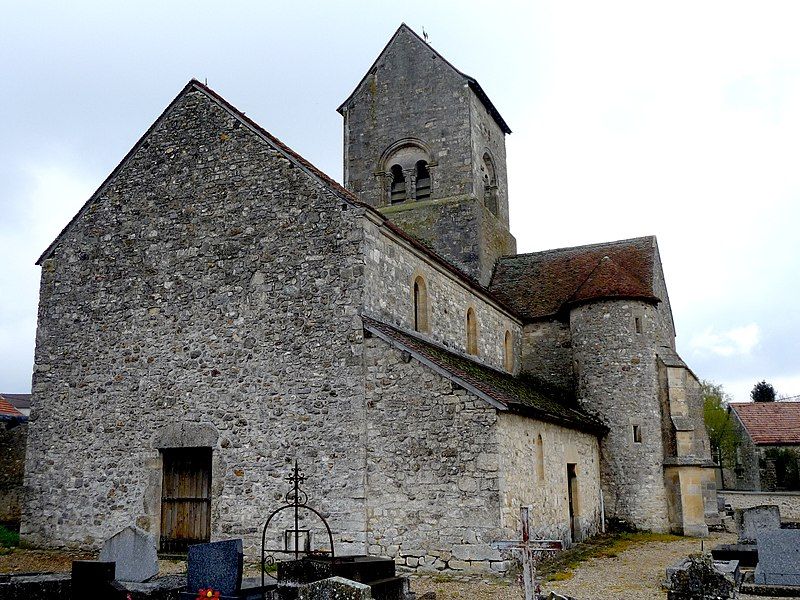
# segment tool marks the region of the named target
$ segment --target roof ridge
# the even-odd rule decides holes
[[[572,246],[542,250],[532,252],[501,256],[497,261],[511,260],[519,258],[578,250],[586,250],[617,245],[622,245],[628,243],[647,240],[657,241],[657,235],[647,235],[637,237],[611,241],[607,242],[600,242],[589,244]]]

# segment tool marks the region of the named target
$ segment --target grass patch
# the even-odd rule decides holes
[[[0,548],[10,548],[19,546],[19,534],[16,532],[8,529],[0,524]]]
[[[565,551],[559,553],[552,558],[542,561],[537,567],[537,576],[541,577],[546,581],[563,581],[569,579],[573,576],[573,570],[586,561],[593,558],[613,558],[625,551],[638,545],[656,542],[672,542],[684,539],[678,535],[638,532],[636,533],[627,533],[599,535],[580,543]]]

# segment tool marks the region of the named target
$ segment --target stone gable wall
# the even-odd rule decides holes
[[[135,524],[158,535],[160,526],[161,448],[172,444],[213,446],[211,538],[244,537],[249,555],[260,542],[260,526],[285,492],[290,461],[297,458],[309,477],[306,487],[338,533],[339,551],[364,551],[364,398],[360,311],[363,274],[361,210],[348,205],[201,92],[194,90],[181,97],[106,189],[60,240],[51,257],[43,263],[26,480],[28,497],[22,525],[23,540],[36,545],[94,548],[124,526]]]
[[[661,428],[662,412],[659,399],[656,348],[658,336],[658,319],[652,304],[636,301],[599,301],[575,307],[569,315],[577,378],[577,390],[579,401],[586,410],[598,416],[611,430],[601,443],[601,471],[607,516],[624,520],[640,528],[664,532],[669,528],[663,467],[664,453]],[[642,317],[642,334],[637,334],[634,328],[634,315]],[[636,443],[633,438],[633,424],[641,429],[642,443]]]
[[[507,315],[460,283],[454,276],[441,271],[422,258],[387,237],[386,231],[365,218],[365,283],[364,302],[366,313],[409,330],[413,330],[413,281],[420,274],[426,282],[428,297],[430,336],[433,340],[462,353],[466,352],[466,315],[468,307],[473,307],[476,311],[478,338],[478,360],[503,371],[504,343],[505,330],[510,330],[515,341],[515,355],[518,362],[522,328]]]
[[[485,401],[456,386],[427,367],[376,337],[365,339],[365,360],[367,383],[367,431],[368,449],[367,474],[369,553],[394,557],[399,564],[422,569],[483,569],[506,570],[509,565],[489,543],[500,538],[499,473],[500,460],[496,436],[497,411]]]
[[[595,436],[517,415],[500,413],[498,425],[498,435],[500,443],[500,470],[501,522],[504,529],[504,539],[514,539],[520,536],[520,506],[530,506],[531,536],[547,539],[561,539],[566,547],[572,543],[569,515],[567,472],[567,463],[576,464],[578,497],[574,505],[577,512],[576,542],[599,532],[601,523],[599,442]],[[542,458],[544,469],[544,479],[539,476],[537,465],[538,458],[537,437],[542,436]]]

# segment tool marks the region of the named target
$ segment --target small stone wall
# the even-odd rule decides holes
[[[781,518],[782,521],[800,521],[800,492],[756,492],[742,491],[722,490],[717,493],[723,497],[726,503],[731,505],[735,509],[742,509],[762,505],[776,505],[780,508]]]
[[[5,431],[0,430],[0,524],[19,526],[21,505],[23,498],[23,482],[25,458],[25,450],[27,439],[28,425],[24,424]]]

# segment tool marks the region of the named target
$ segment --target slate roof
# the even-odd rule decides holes
[[[478,362],[471,358],[451,351],[425,340],[413,334],[368,317],[363,316],[364,328],[398,348],[407,352],[442,375],[481,397],[500,410],[514,412],[567,427],[603,435],[608,430],[603,423],[573,405],[574,399],[555,389],[529,378],[513,376]]]
[[[512,133],[510,128],[497,109],[493,104],[476,79],[462,72],[458,69],[431,46],[412,29],[403,22],[399,27],[373,63],[348,97],[336,110],[341,113],[344,106],[348,104],[367,77],[373,70],[381,58],[401,31],[407,31],[428,48],[441,60],[446,64],[462,78],[472,90],[498,125],[502,131],[506,134]]]
[[[23,422],[29,420],[24,415],[11,404],[4,396],[0,395],[0,421],[16,421]]]
[[[800,402],[749,402],[747,403],[730,403],[729,407],[735,412],[755,445],[800,445]]]
[[[509,306],[525,320],[532,321],[562,315],[572,305],[599,299],[639,299],[656,303],[660,301],[654,290],[654,273],[658,266],[656,256],[657,249],[655,237],[649,236],[639,238],[502,257],[497,262],[489,288],[498,300]]]

